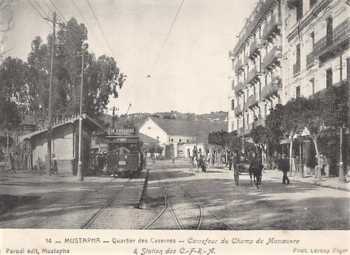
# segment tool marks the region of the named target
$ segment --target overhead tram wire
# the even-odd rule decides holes
[[[43,13],[45,14],[41,13],[41,12],[40,8],[35,5],[32,1],[33,0],[28,0],[28,2],[32,8],[42,19],[46,19],[45,12]]]
[[[53,1],[54,0],[49,0],[49,1],[54,8],[57,12],[59,14],[60,18],[62,18],[65,23],[67,23],[67,21],[64,16],[62,12],[60,10],[55,4]]]
[[[56,17],[58,22],[57,22],[58,24],[63,23],[65,23],[64,18],[62,18],[60,14],[57,12],[60,10],[57,10],[50,5],[49,3],[44,0],[40,2],[42,3],[41,4],[45,6],[47,10],[47,13],[50,13],[56,12]],[[42,9],[45,9],[43,6]],[[33,1],[37,1],[39,0],[35,0]],[[47,15],[50,16],[49,14]],[[38,4],[39,6],[39,3]]]
[[[81,17],[84,21],[86,24],[87,22],[87,20],[84,15],[82,11],[78,5],[75,0],[71,0],[71,1]]]
[[[91,4],[89,0],[85,0],[87,3],[90,10],[93,15],[93,16],[96,21],[98,27],[105,42],[107,46],[107,47],[112,54],[113,55],[115,56],[114,52],[111,47],[102,28],[101,24]]]
[[[71,0],[72,4],[73,2],[74,7],[77,11],[80,16],[84,22],[86,27],[88,27],[88,20],[85,16],[82,10],[79,6],[75,0]],[[89,36],[91,31],[91,33],[96,39],[97,37],[97,40],[101,42],[101,41],[100,37],[96,35],[94,30],[92,28],[89,32]],[[102,43],[103,45],[103,42]]]
[[[162,52],[164,49],[169,39],[174,27],[180,13],[183,7],[185,0],[182,0],[178,8],[170,26],[165,38],[163,42],[156,58],[151,71],[153,71],[158,63],[160,59]]]
[[[43,16],[46,17],[47,17],[51,14],[48,14],[51,12],[46,12],[44,8],[42,8],[42,7],[38,1],[36,0],[32,0],[38,8],[39,9],[42,14],[43,12]]]

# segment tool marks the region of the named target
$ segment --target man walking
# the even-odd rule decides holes
[[[279,169],[283,172],[282,183],[285,184],[289,184],[290,182],[289,178],[288,177],[288,173],[290,166],[289,167],[289,162],[288,158],[284,155],[286,154],[282,154],[282,158],[280,160],[279,165]]]
[[[234,176],[235,185],[238,186],[239,186],[239,170],[238,166],[239,162],[239,156],[237,151],[235,151],[232,156],[232,162],[233,166]]]
[[[228,160],[229,170],[232,170],[233,156],[233,154],[230,150],[228,153]]]

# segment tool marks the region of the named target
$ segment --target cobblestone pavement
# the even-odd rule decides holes
[[[48,181],[25,175],[14,177],[3,176],[0,185],[0,197],[7,197],[7,201],[12,201],[0,215],[0,228],[80,228],[95,216],[85,227],[108,229],[184,229],[221,229],[238,230],[261,229],[350,229],[350,206],[349,192],[318,186],[310,183],[293,180],[290,185],[282,185],[281,180],[281,173],[274,171],[264,171],[261,190],[251,185],[247,174],[240,175],[240,186],[235,186],[232,172],[225,169],[208,169],[207,173],[203,173],[183,161],[174,163],[167,161],[159,161],[154,165],[150,164],[150,173],[147,191],[144,201],[144,209],[137,209],[144,182],[145,172],[140,177],[131,180],[125,179],[115,179],[107,177],[94,177],[88,178],[82,183],[72,180],[46,177]]]

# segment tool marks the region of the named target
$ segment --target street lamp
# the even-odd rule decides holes
[[[77,174],[80,181],[83,181],[84,179],[83,171],[82,166],[81,156],[82,144],[82,114],[83,98],[83,94],[84,74],[84,58],[86,51],[88,47],[88,44],[84,41],[82,44],[81,54],[82,58],[81,73],[81,77],[80,96],[79,117],[79,131],[78,158],[78,170]]]

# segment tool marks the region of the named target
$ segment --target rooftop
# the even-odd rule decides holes
[[[166,119],[156,118],[152,117],[151,119],[156,123],[169,135],[176,136],[180,136],[197,137],[197,141],[206,143],[208,140],[208,136],[210,132],[223,130],[227,130],[227,124],[223,121],[198,120],[186,120],[170,119]]]
[[[278,0],[260,0],[257,4],[253,11],[250,15],[243,27],[239,35],[239,38],[237,43],[233,50],[232,54],[233,56],[237,55],[246,41],[248,39],[265,16],[266,14],[271,8]]]

